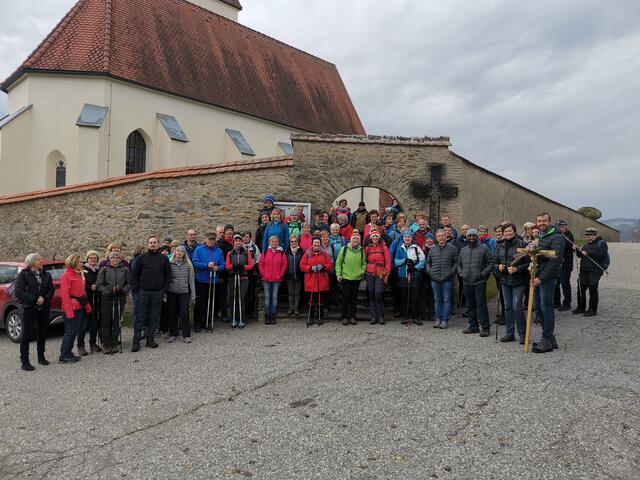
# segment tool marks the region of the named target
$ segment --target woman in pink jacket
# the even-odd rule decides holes
[[[276,317],[279,288],[287,269],[287,260],[285,252],[279,245],[279,239],[277,235],[274,235],[269,238],[269,247],[261,255],[259,261],[259,269],[262,280],[264,295],[264,302],[265,324],[276,324]]]
[[[59,359],[60,363],[73,363],[78,361],[82,357],[76,356],[72,353],[73,344],[78,332],[83,315],[83,311],[90,315],[91,311],[91,306],[86,295],[84,278],[81,272],[83,268],[82,258],[78,255],[71,255],[65,260],[66,271],[62,276],[60,282],[60,287],[62,306],[65,318],[64,324],[65,330],[61,346],[60,355]]]

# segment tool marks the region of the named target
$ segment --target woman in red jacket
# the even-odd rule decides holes
[[[309,304],[309,312],[311,312],[313,307],[313,300],[317,292],[317,302],[318,312],[324,311],[321,292],[325,292],[329,290],[329,277],[328,272],[333,268],[333,263],[329,255],[322,249],[320,238],[314,238],[311,250],[305,252],[300,263],[300,268],[305,274],[305,278],[304,283],[306,292],[309,292],[310,299]],[[323,325],[323,316],[319,313],[317,321],[318,325]],[[313,323],[312,315],[308,315],[307,326]]]
[[[369,323],[373,324],[380,323],[381,325],[385,324],[384,315],[384,289],[391,270],[391,262],[389,250],[381,239],[381,235],[377,230],[373,230],[370,236],[371,242],[365,249],[367,261],[365,277],[368,293],[371,319]]]
[[[287,269],[287,259],[284,250],[279,245],[279,237],[273,234],[269,239],[269,247],[261,254],[258,265],[263,284],[264,300],[265,324],[276,324],[276,319],[278,295],[279,288]]]
[[[81,256],[73,254],[69,256],[64,263],[67,268],[60,281],[60,287],[62,306],[65,318],[64,324],[65,328],[64,336],[62,341],[60,355],[59,359],[60,363],[73,363],[78,361],[82,357],[76,356],[71,351],[81,323],[83,315],[83,311],[90,315],[91,307],[86,296],[85,285],[85,280],[81,273],[83,266]]]

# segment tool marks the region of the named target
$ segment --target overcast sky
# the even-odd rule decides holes
[[[640,218],[640,21],[640,1],[634,0],[540,0],[521,2],[510,0],[348,0],[244,0],[240,22],[337,65],[368,133],[407,135],[448,135],[452,138],[453,150],[480,165],[572,207],[593,205],[604,211],[604,219],[619,216]],[[76,2],[72,0],[0,0],[0,76],[6,78]],[[0,115],[6,110],[6,98],[0,95]]]

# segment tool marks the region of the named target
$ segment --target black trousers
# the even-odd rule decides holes
[[[195,282],[196,290],[196,298],[194,318],[194,326],[205,327],[207,324],[207,312],[209,311],[210,320],[208,325],[212,325],[211,319],[215,318],[215,312],[213,311],[214,303],[214,283],[211,284],[211,289],[209,289],[209,283],[199,282]],[[218,290],[222,289],[220,284],[215,286],[215,290],[216,296]],[[216,311],[219,311],[219,305],[216,300]]]
[[[236,325],[240,323],[247,323],[247,313],[246,309],[247,299],[247,293],[249,285],[249,281],[248,278],[244,278],[238,277],[238,279],[234,276],[229,276],[229,282],[227,296],[230,311],[229,318],[233,321],[234,305],[235,307],[235,313]]]
[[[554,296],[554,303],[556,307],[563,305],[566,306],[570,306],[571,302],[571,277],[572,269],[566,269],[562,267],[560,278],[555,287]],[[563,297],[561,302],[561,292]]]
[[[189,292],[178,294],[179,293],[167,292],[167,302],[166,307],[168,312],[169,330],[170,336],[177,337],[180,329],[184,338],[191,337],[189,318],[189,306],[190,296]]]
[[[597,312],[599,297],[598,287],[601,275],[595,272],[580,272],[579,277],[578,302],[578,307],[585,310],[586,304],[586,294],[589,293],[589,310]]]
[[[361,280],[352,280],[342,279],[342,319],[356,319],[357,303],[357,297]]]
[[[124,311],[126,300],[125,296],[114,297],[105,295],[101,300],[102,320],[100,327],[100,335],[105,348],[114,348],[117,344],[120,333],[120,320]]]
[[[228,321],[228,282],[231,280],[228,275],[223,275],[225,276],[220,276],[220,281],[216,289],[216,313],[218,313],[221,319],[226,322]]]
[[[257,311],[257,293],[258,275],[254,272],[249,273],[247,294],[246,309],[246,319],[255,319]]]
[[[84,348],[85,346],[85,340],[86,332],[89,331],[89,345],[96,345],[100,324],[100,320],[102,311],[101,306],[101,295],[97,292],[87,291],[87,297],[91,306],[92,311],[90,314],[84,313],[82,323],[78,332],[77,346]]]
[[[419,291],[419,307],[418,318],[421,320],[433,320],[435,313],[434,296],[430,276],[422,274],[420,278]]]
[[[37,353],[39,357],[44,355],[45,351],[45,346],[49,321],[49,309],[40,309],[25,307],[23,313],[22,336],[20,344],[20,357],[22,361],[28,361],[29,357],[29,344],[35,327],[36,330],[37,348]]]
[[[401,315],[406,319],[416,319],[419,315],[420,295],[419,291],[420,279],[412,279],[410,286],[405,277],[398,277],[398,287],[400,298]]]

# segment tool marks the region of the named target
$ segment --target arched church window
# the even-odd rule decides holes
[[[63,161],[59,161],[56,166],[56,170],[55,183],[56,188],[60,187],[64,187],[66,184],[66,167]]]
[[[127,141],[126,166],[126,175],[145,172],[146,166],[146,143],[142,135],[138,131],[134,131],[128,136]]]

